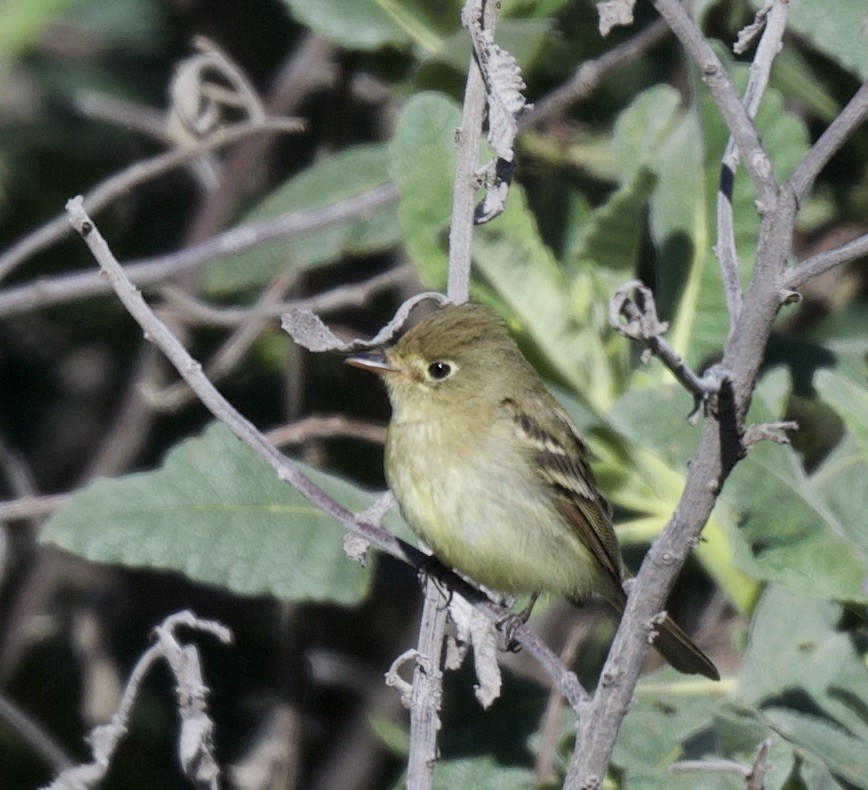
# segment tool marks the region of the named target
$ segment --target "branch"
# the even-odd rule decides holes
[[[739,159],[739,149],[731,135],[723,155],[720,182],[717,197],[718,242],[715,248],[715,252],[720,262],[731,332],[742,307],[742,294],[733,222],[732,198],[735,173]],[[757,24],[762,14],[765,21],[765,30],[750,68],[750,74],[743,101],[745,108],[750,119],[754,118],[767,85],[772,63],[779,50],[785,30],[789,3],[770,0],[757,14]]]
[[[818,174],[831,158],[843,145],[850,136],[868,117],[868,82],[861,86],[841,112],[830,124],[808,152],[787,181],[787,187],[792,190],[797,200],[801,199],[811,187]]]
[[[868,233],[855,239],[820,253],[798,264],[788,271],[783,279],[782,286],[786,289],[795,290],[810,279],[820,275],[834,268],[868,255]]]
[[[410,699],[410,744],[407,769],[407,787],[416,790],[432,787],[434,766],[438,755],[437,734],[440,728],[439,714],[442,702],[442,688],[443,674],[442,659],[446,627],[448,618],[448,593],[433,579],[427,577],[425,585],[425,596],[416,653],[416,659]]]
[[[485,108],[486,88],[480,68],[475,58],[471,55],[465,92],[461,126],[456,132],[456,163],[449,240],[449,254],[447,295],[456,305],[469,299],[469,287],[475,194],[479,185],[476,173],[479,156],[482,124]],[[483,27],[493,35],[498,5],[494,0],[467,0],[462,11],[462,22],[468,27],[475,14],[484,14]]]
[[[761,214],[772,209],[776,205],[778,188],[769,159],[755,127],[722,64],[679,0],[650,0],[658,12],[663,17],[702,72],[702,78],[708,87],[736,143],[758,195],[758,208]]]
[[[529,107],[519,118],[519,127],[524,128],[539,125],[573,105],[589,97],[609,74],[621,66],[639,59],[647,52],[666,38],[669,32],[669,27],[663,19],[654,22],[641,32],[594,60],[586,61],[574,71],[569,80]]]
[[[387,530],[358,517],[308,480],[289,459],[284,456],[245,418],[226,401],[202,372],[201,368],[154,313],[126,275],[92,221],[82,208],[80,197],[68,202],[70,221],[85,241],[115,292],[132,316],[141,326],[149,340],[157,345],[195,392],[206,408],[270,466],[281,480],[290,484],[310,502],[344,526],[384,552],[418,569],[428,568],[428,558],[423,553],[398,539]],[[524,624],[515,630],[515,637],[540,664],[577,713],[590,698],[575,675],[564,667],[548,647]],[[511,614],[508,609],[496,604],[460,577],[444,568],[434,568],[429,574],[441,583],[465,597],[491,621],[498,622]]]
[[[692,425],[701,405],[707,403],[709,397],[719,392],[723,378],[721,369],[713,367],[701,378],[691,370],[673,348],[661,337],[668,327],[668,323],[659,321],[652,291],[637,280],[631,280],[617,290],[610,301],[609,323],[612,328],[627,337],[646,346],[646,354],[650,353],[659,358],[675,377],[694,397],[696,407],[688,418]],[[636,301],[630,298],[631,291],[636,293]],[[623,315],[627,320],[626,324],[620,319]]]
[[[219,768],[213,755],[212,735],[214,726],[208,715],[206,699],[208,692],[202,677],[198,650],[193,646],[180,643],[175,634],[176,628],[182,626],[212,634],[225,644],[231,643],[232,633],[221,624],[196,618],[189,610],[169,615],[162,624],[154,629],[156,643],[141,656],[130,676],[118,709],[109,722],[94,728],[87,738],[92,748],[93,761],[62,771],[49,786],[49,790],[80,790],[97,787],[108,773],[111,760],[119,743],[128,730],[130,715],[141,684],[151,667],[161,658],[166,660],[174,676],[181,724],[179,743],[179,755],[184,773],[198,787],[216,790]]]
[[[267,243],[318,231],[349,219],[366,216],[380,208],[396,201],[398,194],[394,184],[388,182],[355,196],[324,207],[294,211],[269,220],[241,225],[203,242],[174,253],[128,263],[124,268],[127,277],[138,286],[153,285],[227,257]],[[11,288],[0,293],[0,317],[16,315],[38,308],[67,302],[79,298],[109,293],[112,289],[100,273],[89,270]]]
[[[193,325],[230,328],[246,322],[252,317],[273,319],[293,310],[305,310],[320,313],[351,307],[363,307],[375,296],[412,278],[417,273],[413,264],[403,264],[358,283],[344,284],[312,296],[269,305],[259,304],[248,307],[225,307],[207,303],[171,286],[161,287],[159,293],[170,305],[162,309],[163,313],[169,312],[180,321]]]
[[[146,160],[137,162],[100,183],[85,196],[85,209],[89,212],[96,212],[135,187],[212,151],[231,144],[251,135],[264,132],[299,132],[304,126],[298,119],[286,118],[268,118],[260,120],[243,122],[222,128],[198,142],[189,146],[179,147]],[[61,214],[21,240],[0,256],[0,280],[4,279],[11,271],[29,257],[65,237],[69,230],[66,214]]]
[[[32,715],[22,710],[4,694],[0,692],[0,718],[9,730],[14,732],[46,763],[58,772],[71,768],[74,764],[73,760],[61,745],[35,721]]]

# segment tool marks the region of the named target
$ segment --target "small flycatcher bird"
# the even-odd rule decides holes
[[[594,592],[622,612],[627,601],[622,583],[629,578],[612,525],[609,506],[599,490],[587,460],[588,450],[579,432],[516,345],[500,318],[486,306],[469,303],[444,307],[407,332],[390,348],[350,357],[347,363],[378,373],[385,382],[393,410],[385,450],[385,475],[406,521],[442,562],[494,590],[510,593],[558,593],[577,605]],[[719,680],[719,671],[669,616],[659,626],[654,645],[676,670]]]

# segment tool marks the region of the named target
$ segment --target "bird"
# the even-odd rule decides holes
[[[384,453],[385,477],[406,522],[441,562],[494,591],[531,595],[531,605],[541,593],[560,595],[578,607],[592,594],[600,595],[621,615],[628,599],[623,584],[630,579],[613,526],[611,508],[600,490],[590,465],[587,445],[566,411],[560,406],[516,344],[500,316],[488,306],[469,302],[444,306],[404,333],[394,344],[349,357],[346,363],[378,374],[386,386],[392,410]],[[679,672],[720,680],[716,667],[668,615],[656,625],[655,649]]]

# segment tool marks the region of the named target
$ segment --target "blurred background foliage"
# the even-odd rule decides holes
[[[342,554],[342,531],[283,484],[176,386],[174,376],[111,296],[66,298],[49,307],[7,300],[36,284],[96,266],[78,239],[66,238],[5,271],[0,293],[0,491],[3,499],[77,491],[49,517],[11,518],[3,524],[0,665],[2,696],[20,706],[76,760],[85,758],[84,733],[115,710],[119,688],[159,619],[183,607],[224,621],[237,635],[231,649],[201,641],[221,763],[237,787],[376,788],[398,784],[407,742],[405,713],[381,676],[395,656],[414,644],[420,595],[412,571],[379,557],[362,570]],[[198,359],[211,360],[239,327],[198,318],[203,308],[319,298],[325,320],[349,336],[372,334],[406,296],[424,287],[443,289],[454,152],[469,47],[455,0],[254,0],[246,3],[194,0],[6,0],[0,20],[0,252],[62,211],[64,202],[132,163],[166,150],[169,82],[196,34],[207,36],[246,74],[271,113],[299,115],[308,123],[302,134],[267,137],[127,190],[96,217],[121,262],[171,253],[238,224],[333,204],[394,182],[398,197],[371,211],[290,240],[257,247],[146,289]],[[762,739],[771,738],[769,788],[868,787],[868,681],[865,622],[868,586],[865,268],[857,262],[809,282],[801,303],[781,310],[749,420],[799,419],[792,447],[762,443],[735,469],[669,606],[720,666],[725,679],[716,685],[659,669],[643,679],[615,751],[609,783],[624,788],[738,788],[744,781],[732,773],[669,773],[677,759],[725,758],[751,764]],[[637,350],[608,328],[608,298],[635,275],[653,287],[670,342],[697,369],[716,360],[728,327],[714,245],[714,201],[727,132],[696,71],[665,33],[635,59],[623,62],[581,103],[526,123],[518,141],[518,169],[505,214],[475,231],[473,298],[495,305],[591,442],[596,474],[615,508],[620,537],[632,566],[674,510],[700,430],[684,421],[692,402],[656,361],[643,365]],[[381,447],[387,400],[374,383],[330,356],[313,356],[293,346],[276,321],[247,319],[218,385],[259,427],[277,430],[314,479],[351,509],[365,509],[382,486]],[[479,711],[468,670],[448,675],[437,787],[521,787],[560,780],[573,742],[570,724],[543,731],[547,684],[528,658],[508,655],[505,693],[489,712]],[[864,0],[793,0],[789,29],[756,123],[779,176],[783,179],[868,74]],[[574,70],[655,22],[648,4],[638,4],[636,26],[601,39],[590,0],[504,0],[496,37],[520,62],[531,103],[565,82]],[[801,209],[793,256],[798,260],[868,231],[868,131],[863,126],[832,161]],[[128,737],[115,759],[106,787],[185,787],[175,764],[176,717],[167,677],[158,673],[144,686]],[[615,624],[594,604],[578,613],[552,600],[531,621],[556,651],[578,639],[577,673],[593,688]],[[728,48],[755,8],[741,0],[702,0],[693,11],[743,87],[751,54],[736,58]],[[0,787],[29,788],[47,782],[53,773],[8,723],[0,722]],[[732,202],[744,281],[750,277],[758,224],[750,182],[739,173]],[[408,528],[392,513],[385,524],[406,538]]]

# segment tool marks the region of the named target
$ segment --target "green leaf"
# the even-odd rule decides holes
[[[440,36],[424,12],[424,6],[405,0],[285,0],[296,20],[310,28],[320,35],[347,49],[374,50],[389,45],[399,46],[412,42],[429,51],[435,51],[440,46]]]
[[[656,159],[660,147],[680,122],[677,114],[681,101],[680,93],[669,85],[658,85],[642,93],[619,115],[615,124],[614,135],[615,158],[622,183],[632,181],[639,171],[648,169]]]
[[[195,581],[222,586],[234,592],[253,595],[269,594],[292,600],[319,600],[347,604],[357,603],[366,594],[370,574],[345,556],[342,546],[343,528],[278,478],[264,462],[220,424],[213,424],[198,438],[185,440],[170,451],[159,469],[112,479],[98,479],[77,493],[45,524],[40,540],[94,561],[181,572]],[[377,498],[342,479],[298,464],[306,476],[355,513],[371,505]]]
[[[455,160],[454,131],[460,124],[460,110],[452,100],[437,92],[424,92],[411,97],[399,116],[389,150],[389,173],[399,189],[398,217],[405,234],[407,250],[419,269],[421,278],[429,287],[442,289],[445,285],[447,268],[446,237],[451,214],[452,195]]]
[[[868,80],[868,47],[866,47],[865,30],[866,8],[864,0],[835,0],[833,13],[829,13],[831,6],[824,0],[802,0],[792,4],[787,19],[787,28],[807,38],[814,47],[857,75],[863,81]],[[754,7],[759,7],[763,4],[758,0],[754,0]]]
[[[824,720],[810,715],[783,708],[775,707],[764,710],[764,717],[775,730],[790,741],[811,752],[826,764],[832,772],[859,788],[868,789],[868,760],[866,756],[867,743],[850,735],[843,730]]]
[[[536,785],[533,771],[524,768],[500,765],[490,756],[438,761],[435,767],[433,786],[436,790],[451,790],[455,788],[474,788],[474,790],[525,790]]]
[[[868,393],[864,387],[841,375],[827,370],[819,370],[815,376],[814,384],[822,400],[834,408],[842,418],[848,430],[853,436],[858,444],[864,458],[868,461]]]
[[[536,343],[547,364],[597,408],[602,408],[614,398],[615,380],[611,363],[601,337],[606,322],[604,313],[580,316],[570,292],[575,284],[567,282],[565,272],[541,238],[534,216],[527,207],[525,194],[519,185],[513,183],[505,211],[495,220],[476,229],[473,246],[474,272],[481,275],[487,288],[508,306],[522,328]]]
[[[370,216],[350,219],[325,229],[256,248],[220,261],[204,270],[201,279],[201,288],[211,295],[224,294],[263,285],[286,268],[311,268],[328,263],[348,254],[366,255],[398,244],[400,233],[395,204],[381,207]],[[283,184],[244,217],[246,222],[270,219],[287,212],[324,206],[359,195],[386,182],[387,149],[383,144],[369,144],[356,146],[321,160]]]
[[[657,301],[661,316],[672,321],[668,341],[694,367],[721,349],[728,331],[728,318],[718,262],[712,251],[716,238],[716,198],[720,175],[721,159],[728,136],[728,130],[706,88],[695,73],[697,103],[662,145],[653,166],[658,178],[658,186],[651,198],[651,231],[658,257]],[[757,115],[756,123],[778,179],[789,174],[807,149],[808,135],[803,123],[785,111],[781,93],[769,88]],[[733,212],[737,251],[741,262],[742,283],[748,282],[753,267],[759,226],[753,186],[741,166],[736,174],[733,193]],[[744,86],[747,69],[733,65],[730,70],[738,84]]]
[[[763,579],[781,583],[800,593],[843,600],[868,601],[868,596],[861,585],[868,574],[868,543],[862,535],[862,518],[852,524],[841,518],[839,507],[854,496],[850,475],[835,475],[822,466],[811,476],[806,475],[799,458],[792,448],[765,441],[753,446],[744,460],[735,467],[722,492],[722,499],[742,515],[741,532],[751,546],[758,571]],[[770,397],[769,384],[774,378],[767,375],[756,390],[747,422],[765,422],[780,418],[780,404]],[[856,492],[862,491],[865,485],[857,484]]]
[[[606,203],[594,210],[578,241],[576,253],[578,261],[617,271],[622,279],[636,271],[644,229],[644,218],[648,197],[656,180],[649,171],[642,169],[637,172],[632,180],[624,184],[610,196]]]
[[[761,596],[751,623],[748,644],[734,696],[752,706],[759,706],[767,700],[776,700],[795,690],[810,697],[823,712],[864,739],[868,739],[868,724],[862,716],[868,705],[868,670],[859,656],[849,635],[836,629],[843,610],[840,605],[805,595],[778,585],[770,585]]]
[[[612,758],[619,767],[636,769],[643,773],[658,773],[672,780],[672,774],[664,773],[669,764],[682,756],[682,742],[709,727],[718,701],[718,695],[709,693],[711,684],[682,679],[660,683],[661,679],[676,678],[675,670],[664,670],[637,686],[633,704],[621,728]]]
[[[594,437],[591,442],[594,453],[603,460],[602,474],[616,482],[606,490],[607,497],[616,505],[637,514],[633,519],[615,524],[622,542],[649,542],[665,524],[675,510],[686,481],[687,464],[696,451],[701,431],[687,422],[686,417],[692,407],[692,400],[679,385],[657,387],[632,387],[613,404],[608,414],[611,426],[632,445],[625,458],[608,453]],[[719,502],[703,531],[703,540],[694,551],[706,571],[740,611],[747,611],[755,599],[757,586],[753,579],[757,570],[744,539],[737,529],[733,510]]]

